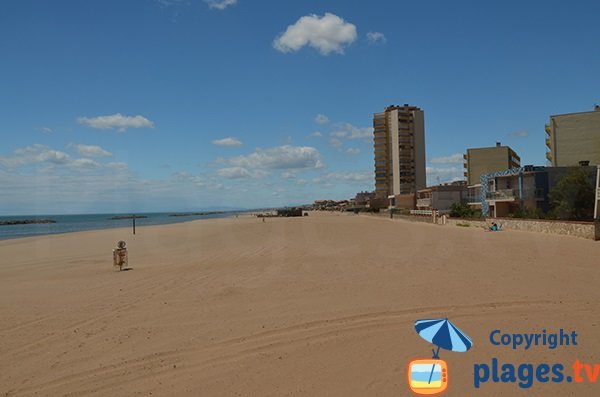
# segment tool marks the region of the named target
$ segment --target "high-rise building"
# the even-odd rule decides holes
[[[417,190],[424,188],[426,184],[425,161],[424,112],[417,107],[406,104],[402,106],[390,106],[385,108],[384,112],[374,114],[373,122],[374,134],[375,184],[377,198],[383,199],[391,196],[395,198],[396,206],[411,206],[410,201],[412,196],[412,207],[414,204]],[[403,202],[407,205],[399,205]]]
[[[500,142],[497,142],[495,147],[473,148],[467,149],[467,153],[464,156],[464,166],[465,170],[464,175],[467,179],[468,186],[479,185],[481,175],[487,174],[493,172],[505,170],[520,167],[520,158],[513,149],[507,146],[502,146]]]
[[[546,157],[552,166],[576,166],[583,162],[590,165],[600,165],[600,106],[596,106],[594,111],[566,114],[550,116],[550,122],[545,125],[546,135],[546,145],[548,149],[546,153]]]

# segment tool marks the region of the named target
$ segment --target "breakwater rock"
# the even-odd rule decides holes
[[[173,217],[192,216],[201,216],[210,215],[221,214],[225,212],[223,211],[210,211],[208,212],[200,212],[186,213],[182,213],[170,214],[169,216]]]
[[[0,226],[20,225],[35,224],[45,224],[56,223],[56,221],[49,219],[25,219],[23,220],[9,220],[1,221],[0,219]]]
[[[127,215],[123,216],[115,216],[111,218],[111,220],[115,220],[130,219],[136,219],[147,218],[147,216],[139,215]]]

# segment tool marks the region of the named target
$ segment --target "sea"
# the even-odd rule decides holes
[[[103,229],[120,228],[127,227],[132,228],[132,219],[112,219],[113,217],[130,216],[133,214],[84,214],[82,215],[47,215],[25,216],[0,216],[0,222],[14,220],[48,219],[56,221],[56,223],[40,224],[10,225],[0,225],[0,240],[54,234]],[[172,224],[195,220],[221,218],[234,216],[243,212],[237,211],[229,211],[227,212],[211,213],[203,215],[169,216],[176,213],[171,212],[159,213],[136,213],[135,216],[145,216],[145,218],[135,218],[136,228],[140,227],[152,225]]]

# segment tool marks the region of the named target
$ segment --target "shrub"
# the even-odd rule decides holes
[[[512,215],[512,217],[516,218],[531,219],[542,219],[546,218],[545,213],[540,208],[536,208],[524,207],[516,210]]]
[[[453,203],[450,208],[450,213],[448,214],[452,217],[465,218],[471,218],[480,216],[480,212],[473,209],[472,207],[465,203]]]

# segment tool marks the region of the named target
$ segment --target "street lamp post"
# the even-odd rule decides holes
[[[600,165],[597,165],[597,173],[595,189],[595,195],[594,216],[594,220],[598,220],[598,213],[600,197]]]

